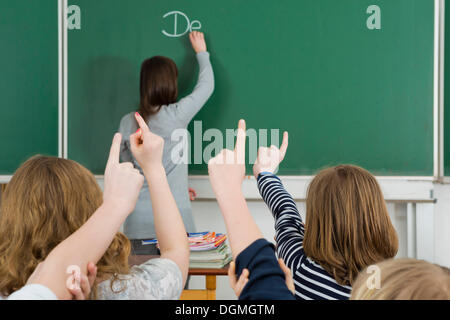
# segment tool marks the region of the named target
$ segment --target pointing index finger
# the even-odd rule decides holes
[[[288,145],[288,133],[286,130],[283,135],[282,146],[281,144],[280,151],[281,155],[284,160],[285,155],[287,151]]]
[[[123,136],[119,133],[116,133],[114,136],[110,150],[109,156],[107,164],[107,167],[112,164],[114,164],[119,163],[120,159],[120,148],[122,137]]]
[[[142,130],[143,133],[151,131],[150,130],[148,126],[142,117],[137,111],[135,114],[136,121],[137,121],[139,126]]]
[[[245,120],[241,119],[239,122],[238,127],[236,143],[235,147],[235,151],[237,154],[238,161],[239,164],[243,164],[245,161],[246,140],[246,124]]]

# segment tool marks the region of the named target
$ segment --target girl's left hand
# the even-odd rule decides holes
[[[197,195],[195,190],[192,188],[188,188],[189,195],[190,201],[194,201]]]

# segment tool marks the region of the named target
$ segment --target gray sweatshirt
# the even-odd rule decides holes
[[[193,219],[188,190],[188,163],[180,163],[172,161],[172,151],[180,149],[180,140],[172,141],[171,137],[174,130],[179,129],[187,129],[188,124],[203,106],[214,91],[214,76],[208,52],[199,52],[197,56],[199,67],[199,75],[197,84],[191,94],[176,103],[162,107],[158,113],[150,117],[148,124],[151,131],[164,139],[163,163],[170,188],[180,211],[187,232],[195,232],[195,225]],[[135,209],[129,216],[124,225],[124,231],[129,239],[147,239],[156,237],[154,225],[152,206],[147,182],[145,182],[138,199]],[[126,115],[121,119],[119,131],[123,135],[121,150],[121,161],[132,162],[142,173],[142,170],[133,156],[131,152],[129,138],[138,128],[133,112]]]

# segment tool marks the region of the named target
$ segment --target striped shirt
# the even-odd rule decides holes
[[[261,173],[257,179],[259,191],[262,197],[272,212],[275,219],[275,223],[277,250],[278,256],[283,259],[292,272],[295,286],[295,295],[297,299],[303,300],[345,300],[349,299],[352,287],[339,285],[335,279],[331,276],[317,263],[305,255],[303,247],[304,231],[305,233],[304,224],[292,196],[285,190],[279,178],[275,175],[271,173]]]

